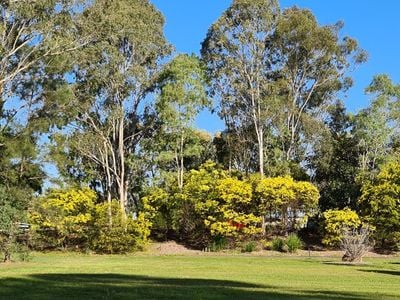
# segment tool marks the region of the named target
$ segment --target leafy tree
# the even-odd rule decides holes
[[[0,94],[1,104],[0,106],[3,110],[5,101],[12,100],[15,92],[23,92],[20,88],[26,74],[34,75],[36,79],[42,75],[40,63],[44,60],[51,65],[55,62],[60,54],[73,51],[89,42],[89,37],[77,34],[80,18],[80,13],[85,5],[85,1],[34,0],[36,1],[23,0],[13,1],[8,0],[0,2],[0,33],[1,37],[0,48]],[[18,110],[30,104],[28,102],[17,109]],[[15,114],[15,106],[13,107],[14,113],[10,112],[10,116]],[[36,72],[30,73],[33,69]],[[81,3],[81,9],[78,8]],[[32,81],[31,77],[28,81]]]
[[[270,165],[290,170],[294,168],[290,161],[300,164],[304,157],[302,148],[306,143],[305,138],[316,122],[315,117],[338,92],[345,89],[351,85],[351,81],[347,74],[352,57],[357,64],[365,60],[365,53],[359,49],[355,40],[347,37],[341,40],[340,35],[341,23],[334,26],[320,26],[311,12],[294,7],[281,12],[276,2],[263,0],[255,1],[234,1],[232,5],[210,29],[203,44],[202,56],[207,65],[211,81],[211,89],[220,101],[220,115],[225,121],[229,132],[235,134],[249,133],[242,128],[252,128],[256,138],[258,151],[259,174],[264,175],[265,146],[278,147],[281,153],[275,152],[272,157],[277,163]]]
[[[257,146],[254,142],[254,132],[251,127],[242,127],[231,130],[226,129],[222,132],[215,135],[213,142],[215,149],[217,161],[225,167],[231,173],[235,170],[239,170],[244,173],[249,174],[258,168]]]
[[[0,175],[0,185],[3,192],[1,213],[3,220],[9,220],[8,225],[3,228],[6,235],[11,236],[9,230],[17,224],[25,220],[26,211],[34,192],[40,192],[45,175],[41,168],[37,146],[44,123],[48,124],[49,120],[39,117],[37,113],[43,102],[47,88],[44,82],[49,82],[52,75],[51,69],[58,64],[64,64],[60,58],[63,54],[70,53],[83,46],[89,42],[89,37],[83,34],[77,34],[82,10],[78,8],[78,1],[41,0],[31,1],[24,0],[14,1],[7,1],[0,2]],[[86,7],[83,0],[81,7]]]
[[[319,205],[322,211],[335,208],[342,209],[346,207],[356,209],[357,205],[357,200],[360,194],[360,186],[356,179],[359,169],[359,151],[357,138],[352,133],[352,129],[354,124],[353,117],[346,113],[343,103],[338,102],[329,109],[329,118],[326,122],[325,130],[316,137],[317,142],[314,145],[314,153],[309,159],[309,165],[313,173],[312,179],[316,182],[321,194]]]
[[[343,24],[339,23],[334,26],[320,26],[315,17],[310,11],[292,7],[283,12],[277,23],[272,43],[277,60],[276,66],[279,73],[279,85],[284,95],[284,109],[280,109],[284,114],[283,123],[277,127],[280,136],[284,137],[283,148],[287,160],[293,160],[298,154],[296,148],[300,146],[304,130],[311,119],[315,117],[315,112],[321,109],[340,91],[347,88],[351,85],[351,80],[346,74],[351,63],[351,57],[357,63],[363,62],[366,57],[365,53],[359,49],[355,40],[348,37],[340,39],[340,30]]]
[[[274,102],[272,81],[273,73],[273,57],[269,43],[279,11],[279,6],[275,0],[259,0],[255,1],[241,0],[236,0],[210,28],[202,45],[202,57],[206,64],[211,81],[211,87],[212,93],[218,96],[220,103],[220,115],[226,123],[228,131],[236,134],[243,133],[242,128],[252,128],[256,136],[258,155],[258,166],[260,174],[264,176],[264,163],[265,131],[272,121],[274,114],[272,107]]]
[[[142,201],[147,202],[153,208],[154,212],[152,219],[152,225],[151,230],[154,237],[158,239],[167,239],[172,236],[177,232],[179,232],[180,226],[180,213],[181,206],[178,200],[173,196],[179,191],[175,190],[174,192],[172,185],[168,185],[166,189],[158,187],[152,187],[145,191]]]
[[[287,211],[289,204],[295,200],[295,192],[293,188],[293,182],[292,178],[288,177],[279,177],[275,178],[268,178],[260,180],[256,187],[256,190],[255,190],[258,202],[258,208],[263,218],[263,232],[265,235],[266,229],[266,216],[268,213],[271,222],[274,215],[280,214],[281,218],[282,225],[285,229],[286,223]]]
[[[18,224],[26,221],[26,214],[33,196],[34,192],[40,193],[45,175],[37,161],[36,139],[31,135],[27,134],[25,130],[15,132],[10,125],[0,138],[2,142],[2,146],[0,146],[0,238],[0,245],[5,255],[5,260],[10,261],[12,252],[21,246],[18,240],[19,232]]]
[[[227,172],[219,168],[215,163],[208,161],[197,170],[191,170],[186,174],[185,183],[182,190],[169,184],[166,189],[154,188],[146,197],[146,201],[155,206],[157,217],[163,217],[158,221],[165,221],[168,230],[174,230],[183,241],[192,247],[201,248],[209,246],[212,241],[234,237],[238,238],[252,235],[258,232],[259,217],[253,214],[252,191],[251,185],[244,181],[228,176]]]
[[[4,255],[4,261],[10,261],[12,253],[18,251],[19,242],[18,238],[20,233],[18,223],[26,221],[26,212],[30,198],[31,198],[30,190],[24,190],[18,187],[8,188],[0,185],[0,250]]]
[[[173,161],[177,176],[178,188],[183,189],[184,169],[184,158],[197,157],[201,154],[202,148],[199,143],[187,143],[194,140],[189,138],[194,137],[193,123],[198,113],[209,104],[205,89],[205,77],[204,70],[200,62],[195,56],[183,55],[178,55],[165,67],[160,76],[161,94],[156,105],[157,110],[163,124],[162,129],[162,134],[165,140],[165,149],[161,154],[163,160]]]
[[[385,163],[387,157],[389,157],[393,152],[392,146],[395,138],[398,133],[399,117],[397,114],[400,94],[400,87],[393,84],[388,76],[384,75],[376,75],[366,92],[374,95],[374,99],[369,107],[359,112],[356,117],[354,132],[359,141],[360,168],[363,176],[372,177],[376,175],[379,170],[379,165]]]
[[[71,86],[74,96],[68,104],[68,108],[61,111],[71,113],[63,150],[76,155],[77,169],[83,171],[83,175],[89,175],[90,181],[110,204],[113,198],[119,199],[121,210],[139,209],[138,196],[139,180],[143,180],[147,168],[141,164],[145,161],[141,156],[141,143],[144,138],[152,135],[155,116],[147,100],[155,86],[162,59],[170,52],[170,48],[163,35],[164,18],[149,1],[129,0],[119,1],[97,0],[84,13],[85,19],[82,25],[82,30],[93,34],[93,42],[79,52],[71,71],[75,79]],[[112,215],[110,210],[110,221]]]
[[[359,201],[361,208],[361,214],[367,221],[367,222],[376,227],[375,237],[381,247],[386,247],[399,248],[400,242],[400,161],[397,157],[397,159],[385,164],[375,179],[364,184],[362,188],[362,194]]]
[[[208,161],[197,170],[190,170],[187,174],[186,183],[181,194],[175,195],[176,200],[180,201],[181,212],[180,219],[181,221],[180,234],[185,240],[189,244],[193,247],[204,247],[208,245],[212,239],[211,233],[204,221],[209,216],[214,214],[213,208],[215,208],[218,204],[216,188],[217,181],[227,177],[226,172],[220,169],[215,163]]]

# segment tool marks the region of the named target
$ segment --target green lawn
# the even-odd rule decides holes
[[[382,259],[365,259],[365,264],[352,266],[340,264],[337,258],[260,257],[243,255],[221,256],[152,256],[143,254],[123,256],[105,256],[51,253],[53,254],[36,254],[33,261],[26,263],[0,264],[0,299],[70,299],[74,300],[87,299],[400,299],[400,258]]]

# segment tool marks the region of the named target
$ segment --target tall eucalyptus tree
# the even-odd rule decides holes
[[[67,151],[75,153],[82,167],[83,172],[93,172],[91,177],[101,191],[110,202],[113,197],[119,199],[121,210],[126,211],[129,203],[134,203],[135,180],[143,174],[138,156],[142,139],[152,131],[152,121],[155,117],[148,99],[156,83],[162,61],[170,52],[170,47],[163,34],[164,17],[149,1],[137,0],[96,0],[84,13],[85,20],[81,26],[82,31],[90,33],[93,41],[76,55],[74,67],[69,76],[73,78],[71,87],[74,97],[67,103],[68,109],[62,108],[70,117],[66,147]]]
[[[229,132],[243,132],[240,127],[244,126],[254,128],[257,139],[259,173],[264,176],[264,139],[266,127],[270,126],[273,118],[272,106],[273,96],[274,57],[271,51],[270,42],[276,25],[276,21],[279,14],[279,7],[276,0],[235,0],[232,4],[209,30],[207,36],[202,45],[202,56],[208,67],[208,73],[211,79],[211,92],[220,99],[220,115],[225,122]]]

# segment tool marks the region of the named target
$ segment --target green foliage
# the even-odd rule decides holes
[[[290,233],[287,238],[275,237],[268,245],[272,250],[281,252],[285,252],[294,253],[299,249],[302,247],[303,243],[299,237],[294,233]]]
[[[383,247],[388,246],[394,249],[400,249],[400,160],[398,159],[384,165],[374,181],[370,182],[366,182],[362,188],[362,195],[359,201],[362,215],[369,224],[373,225],[376,229],[375,236],[378,243]]]
[[[197,170],[192,170],[186,175],[185,184],[182,191],[172,185],[167,184],[167,188],[152,188],[144,198],[153,206],[155,213],[155,227],[159,222],[167,233],[175,232],[186,242],[192,246],[202,248],[210,245],[216,237],[223,237],[238,240],[251,237],[262,232],[261,222],[263,217],[268,213],[274,213],[281,216],[282,223],[287,224],[289,216],[293,216],[291,226],[297,227],[297,212],[309,213],[317,206],[319,194],[315,186],[307,182],[296,182],[290,177],[269,178],[260,180],[259,176],[252,176],[248,179],[240,179],[228,175],[226,171],[220,169],[215,163],[207,162]]]
[[[203,43],[201,52],[211,79],[211,92],[219,96],[221,109],[220,114],[227,126],[227,133],[234,136],[227,152],[229,161],[241,166],[250,164],[245,160],[252,160],[262,175],[264,168],[264,156],[268,155],[268,175],[285,174],[289,171],[294,175],[304,173],[299,165],[306,153],[306,139],[310,137],[321,123],[315,116],[314,110],[324,110],[335,94],[348,88],[352,82],[346,72],[353,63],[357,64],[365,61],[366,55],[358,46],[356,40],[349,37],[341,38],[342,22],[335,25],[320,26],[311,11],[294,7],[281,11],[277,0],[238,1],[233,2],[218,20],[211,26]],[[218,146],[223,145],[224,140],[218,139]],[[236,147],[246,155],[238,155]]]
[[[219,113],[225,122],[230,136],[228,141],[230,149],[229,154],[229,164],[233,163],[231,155],[240,160],[239,165],[248,165],[234,147],[240,147],[246,154],[254,157],[256,167],[252,171],[259,170],[262,175],[264,171],[264,159],[265,147],[264,140],[267,128],[274,116],[272,107],[277,108],[277,97],[270,95],[274,87],[270,79],[274,76],[270,64],[271,50],[265,40],[270,40],[274,27],[275,21],[279,13],[279,6],[276,0],[255,0],[253,1],[234,1],[217,21],[211,26],[203,43],[201,53],[207,67],[207,72],[210,79],[211,93],[217,95],[220,100],[220,109]],[[252,147],[249,152],[246,147]]]
[[[0,250],[4,255],[4,260],[7,261],[11,260],[12,254],[17,253],[21,254],[25,252],[22,238],[22,234],[18,227],[18,223],[26,221],[26,213],[27,203],[31,196],[28,190],[21,189],[21,187],[17,187],[10,189],[0,185]]]
[[[216,237],[224,237],[251,236],[259,232],[258,225],[260,220],[258,216],[254,215],[252,191],[252,186],[247,182],[228,176],[227,172],[220,169],[215,163],[208,161],[197,170],[192,170],[187,173],[182,191],[173,185],[166,189],[154,188],[144,197],[156,211],[155,219],[166,223],[166,230],[174,230],[185,242],[193,247],[203,248],[209,246]]]
[[[319,206],[322,211],[335,208],[342,209],[349,206],[352,209],[356,209],[361,187],[356,180],[356,176],[359,172],[359,147],[357,138],[352,130],[354,125],[354,117],[347,113],[343,103],[339,101],[329,111],[330,117],[323,132],[319,134],[314,146],[314,154],[309,159],[311,168],[315,170],[315,174],[313,178],[319,188],[321,195]]]
[[[359,142],[359,161],[361,172],[360,177],[360,181],[369,180],[376,176],[379,171],[379,166],[388,162],[391,158],[395,157],[395,147],[394,145],[399,138],[399,134],[398,130],[400,123],[399,105],[400,93],[400,85],[395,85],[387,75],[375,75],[370,85],[366,88],[366,92],[373,95],[373,99],[369,107],[362,110],[356,115],[354,133],[357,137]]]
[[[104,203],[96,205],[96,206],[93,218],[93,223],[90,238],[90,248],[99,253],[106,253],[110,254],[117,253],[126,253],[141,249],[146,245],[148,236],[149,236],[151,223],[146,219],[144,213],[138,214],[136,221],[130,216],[126,216],[124,212],[122,212],[117,201],[113,201],[110,203]],[[111,213],[111,221],[110,218],[110,211]]]
[[[268,223],[281,234],[294,231],[320,206],[325,219],[323,244],[337,247],[343,228],[357,229],[364,220],[376,227],[375,236],[381,246],[400,249],[400,164],[398,159],[400,116],[400,87],[386,75],[377,75],[365,91],[373,96],[372,104],[354,117],[346,113],[343,103],[329,104],[353,84],[347,73],[353,65],[365,61],[366,56],[355,40],[341,34],[343,24],[320,25],[311,11],[294,7],[281,10],[277,0],[235,0],[210,28],[202,45],[201,59],[193,55],[181,54],[167,60],[173,49],[164,36],[164,18],[150,0],[17,0],[0,2],[0,180],[0,249],[8,260],[12,251],[24,252],[18,224],[29,219],[38,248],[90,247],[102,254],[127,252],[144,247],[151,230],[164,238],[175,237],[194,247],[222,248],[226,240],[247,241],[261,232],[265,234]],[[51,191],[31,202],[35,193],[40,194],[46,176],[41,161],[47,154],[39,155],[42,133],[49,133],[49,155],[61,175],[57,180],[70,188]],[[193,127],[198,112],[211,106],[210,96],[217,99],[219,114],[227,127],[212,140],[211,135]],[[289,236],[278,248],[282,251],[296,251],[301,241],[295,236]],[[88,184],[93,190],[72,188],[68,183]],[[320,190],[308,182],[310,173]],[[208,158],[221,162],[225,169],[212,162]],[[359,209],[363,219],[350,209]],[[154,186],[146,191],[146,183]],[[259,178],[250,174],[260,172]]]
[[[211,252],[216,252],[221,251],[227,248],[228,246],[228,240],[226,237],[222,236],[218,235],[220,236],[215,236],[212,241],[208,248]]]
[[[250,253],[256,250],[257,248],[257,242],[253,241],[249,241],[251,242],[246,242],[243,246],[242,244],[241,252],[248,253]]]
[[[324,219],[324,236],[322,242],[325,246],[335,247],[339,246],[340,242],[342,238],[344,229],[353,230],[351,229],[356,229],[361,225],[361,221],[358,215],[355,211],[350,210],[349,208],[346,208],[342,210],[334,209],[336,210],[329,210],[323,213]]]
[[[302,247],[303,244],[301,240],[296,234],[292,233],[293,234],[289,234],[289,235],[286,239],[285,244],[286,242],[287,248],[289,253],[293,253],[295,252]]]
[[[157,112],[161,119],[162,125],[160,136],[162,148],[158,159],[163,162],[170,162],[177,174],[178,185],[181,190],[183,186],[184,164],[185,159],[199,157],[203,150],[201,143],[201,139],[196,139],[196,131],[192,129],[193,123],[198,113],[203,109],[210,104],[205,89],[206,84],[204,68],[197,57],[181,54],[174,58],[170,63],[166,65],[161,73],[159,81],[161,93],[155,105]]]
[[[277,237],[271,241],[271,246],[272,250],[276,251],[283,252],[285,244],[285,243],[284,239]]]
[[[152,138],[155,130],[158,126],[157,117],[154,110],[147,101],[151,92],[155,89],[161,65],[171,49],[163,34],[164,17],[148,0],[98,0],[89,2],[84,12],[84,17],[79,23],[79,32],[89,33],[91,37],[90,42],[78,51],[70,68],[67,83],[73,87],[73,98],[61,107],[57,107],[50,98],[46,107],[56,107],[56,112],[67,120],[63,123],[70,129],[55,132],[64,136],[59,139],[60,143],[54,147],[56,154],[55,159],[61,169],[77,182],[93,183],[102,194],[103,199],[118,199],[122,209],[128,209],[128,202],[138,202],[142,186],[148,171],[143,140]]]
[[[30,213],[29,218],[32,225],[32,229],[38,235],[38,239],[42,244],[43,247],[60,247],[62,248],[74,246],[86,246],[88,238],[88,228],[92,220],[92,214],[97,196],[95,192],[87,188],[80,189],[74,188],[53,190],[43,197],[38,198],[35,202],[33,210]]]

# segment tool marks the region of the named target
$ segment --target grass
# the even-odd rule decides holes
[[[152,256],[143,254],[122,256],[103,256],[66,253],[51,253],[47,254],[35,254],[33,261],[24,263],[0,264],[0,299],[71,299],[75,300],[86,299],[400,299],[400,258],[385,259],[377,258],[365,259],[364,265],[343,265],[335,258],[260,257],[256,256],[240,255],[225,256],[221,255],[173,256]]]

